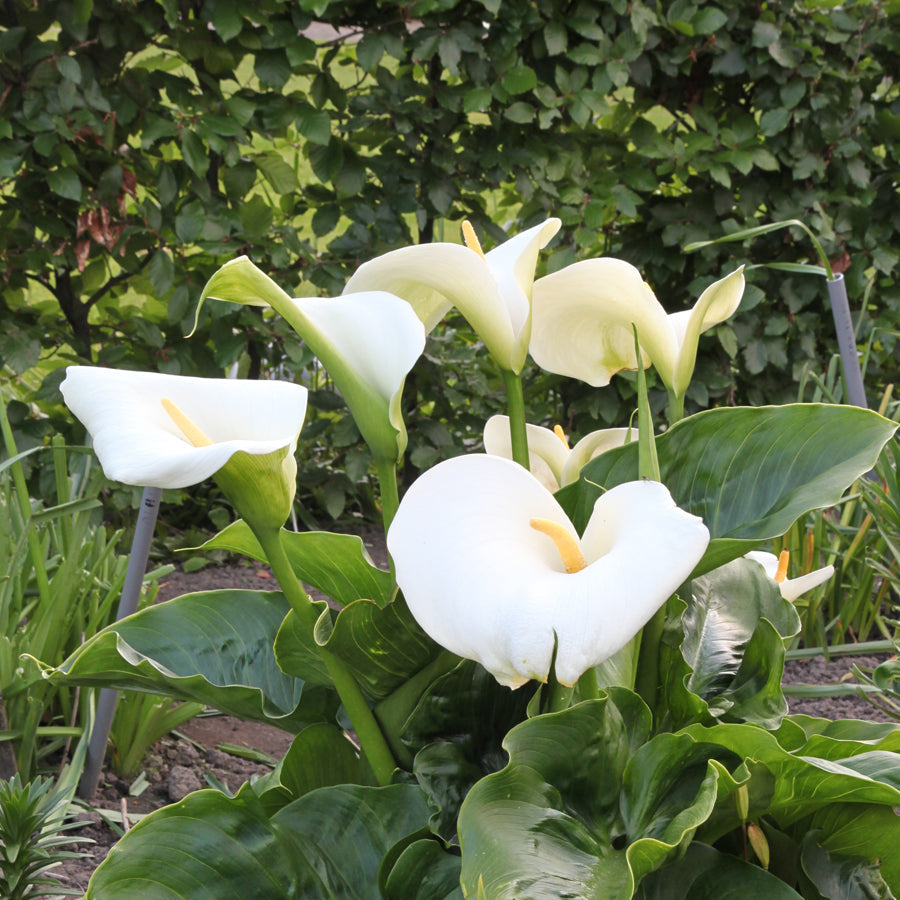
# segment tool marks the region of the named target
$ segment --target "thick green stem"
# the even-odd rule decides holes
[[[506,392],[513,460],[525,468],[530,470],[526,428],[525,407],[521,375],[517,375],[504,368],[503,375]]]
[[[674,425],[684,417],[684,396],[676,395],[671,388],[668,391],[668,401],[667,416],[669,426]]]
[[[598,684],[596,669],[592,667],[588,669],[582,674],[577,683],[579,696],[582,700],[595,699],[599,697],[600,692]]]
[[[320,654],[327,667],[345,709],[354,727],[364,753],[380,786],[386,786],[391,783],[392,775],[397,765],[387,742],[358,684],[341,660],[326,650],[321,649]]]
[[[324,648],[320,648],[320,655],[328,670],[343,705],[353,725],[365,755],[380,786],[385,786],[390,783],[396,763],[385,738],[358,684],[341,660]],[[313,634],[319,613],[297,577],[285,553],[281,539],[281,529],[267,528],[254,528],[252,523],[248,523],[259,541],[281,589],[291,606],[302,622]]]
[[[375,456],[375,463],[376,471],[379,482],[382,510],[383,526],[386,535],[399,506],[399,498],[396,465],[396,460]]]
[[[547,712],[554,712],[562,711],[569,708],[572,704],[572,700],[574,692],[574,687],[568,687],[559,683],[554,674],[551,670],[547,685]]]
[[[248,522],[254,534],[258,540],[278,582],[279,587],[295,613],[306,628],[313,632],[319,615],[308,594],[296,575],[285,553],[281,538],[281,528],[255,527]]]
[[[635,687],[635,691],[644,701],[655,716],[657,698],[659,674],[659,655],[661,640],[666,620],[666,603],[654,615],[644,627],[642,631]]]

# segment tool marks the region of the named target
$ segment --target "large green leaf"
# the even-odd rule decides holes
[[[693,581],[691,595],[680,618],[668,624],[663,645],[664,698],[668,715],[668,727],[677,728],[693,721],[751,721],[769,728],[778,726],[787,710],[780,684],[784,660],[784,639],[796,635],[800,626],[799,618],[793,605],[781,597],[780,591],[758,563],[744,559],[737,559]]]
[[[635,900],[798,900],[801,896],[777,877],[759,867],[700,843],[692,843],[684,857],[675,863],[650,874],[641,884]]]
[[[872,856],[871,844],[867,849],[866,856],[833,856],[818,842],[822,835],[815,831],[806,834],[802,842],[801,859],[804,874],[823,898],[845,898],[863,897],[869,900],[895,900],[882,874],[880,865]],[[895,831],[892,855],[896,855],[897,844]]]
[[[275,592],[224,590],[186,595],[145,609],[98,632],[65,661],[54,676],[78,684],[161,693],[185,700],[196,700],[242,718],[266,722],[296,733],[307,725],[333,719],[339,704],[333,691],[319,687],[304,688],[303,682],[284,673],[278,666],[273,651],[274,638],[289,608],[282,594]]]
[[[779,743],[778,735],[753,725],[721,724],[711,727],[692,725],[679,732],[701,742],[716,743],[748,761],[751,815],[768,815],[782,828],[820,811],[835,803],[870,804],[900,807],[900,754],[895,750],[900,732],[896,729],[877,742],[863,744],[861,750],[854,741],[815,735],[805,744],[789,751]],[[722,830],[723,822],[716,820],[714,828]],[[705,838],[713,839],[719,835],[706,833]]]
[[[383,891],[384,900],[463,900],[460,884],[460,857],[445,850],[434,840],[423,839],[414,842],[405,849],[388,875]]]
[[[460,805],[473,785],[485,774],[498,771],[508,762],[501,742],[509,729],[524,719],[531,694],[526,688],[515,691],[503,687],[479,665],[470,661],[463,661],[428,685],[405,724],[402,737],[404,748],[415,756],[413,770],[421,786],[436,809],[430,823],[434,831],[448,840],[454,838]],[[378,707],[375,712],[381,716],[383,707]]]
[[[360,761],[356,749],[342,730],[331,724],[322,723],[308,726],[296,737],[285,755],[272,772],[253,783],[254,790],[262,800],[268,812],[273,813],[290,802],[318,788],[342,784],[373,784],[371,773]]]
[[[378,882],[379,871],[396,846],[425,830],[428,812],[424,795],[415,785],[398,785],[381,788],[345,785],[313,791],[283,809],[273,817],[272,823],[292,858],[305,861],[296,873],[298,897],[356,900],[382,900]]]
[[[322,592],[341,607],[359,599],[369,599],[381,607],[390,602],[395,586],[391,573],[378,569],[372,562],[360,537],[353,535],[324,532],[295,532],[282,530],[282,543],[292,567],[300,580]],[[225,549],[240,553],[260,561],[266,560],[263,550],[247,524],[242,519],[231,524],[197,549]]]
[[[368,600],[355,600],[335,614],[324,610],[317,623],[313,637],[302,626],[294,612],[288,615],[276,638],[275,653],[279,664],[284,671],[317,684],[331,684],[331,679],[321,661],[318,648],[325,648],[345,664],[368,698],[377,702],[387,697],[441,653],[441,648],[423,632],[410,613],[402,597],[382,607]]]
[[[900,895],[900,853],[896,852],[900,844],[900,817],[893,808],[886,805],[879,806],[866,804],[850,803],[830,806],[815,814],[810,821],[810,828],[818,831],[818,839],[824,848],[832,854],[879,859],[881,875],[896,897]]]
[[[854,480],[870,469],[897,426],[873,412],[854,407],[817,404],[797,404],[778,407],[712,409],[684,419],[656,439],[661,478],[680,507],[702,517],[710,532],[712,543],[693,574],[700,575],[742,555],[763,541],[784,533],[802,513],[835,504]],[[583,467],[580,480],[556,494],[580,531],[586,526],[596,500],[605,489],[638,478],[638,450],[635,442],[605,453]]]
[[[245,786],[234,799],[216,791],[200,791],[145,818],[120,841],[92,877],[85,900],[134,900],[136,896],[164,900],[240,900],[251,898],[270,900],[380,900],[378,873],[385,857],[396,844],[422,828],[427,813],[420,790],[408,784],[381,788],[344,786],[323,788],[304,795],[269,818],[250,786]]]
[[[644,875],[678,857],[698,827],[712,811],[721,785],[724,793],[730,795],[736,784],[716,756],[736,762],[726,750],[700,746],[685,736],[662,734],[645,743],[651,721],[646,706],[628,691],[613,688],[605,698],[584,702],[559,713],[537,716],[515,727],[504,742],[511,759],[506,768],[481,780],[472,789],[462,807],[458,829],[463,853],[462,884],[466,896],[477,896],[480,888],[493,900],[520,898],[603,898],[629,900]]]

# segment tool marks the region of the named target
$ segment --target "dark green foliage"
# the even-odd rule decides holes
[[[797,232],[683,254],[684,244],[764,222],[799,217],[820,235],[837,269],[845,269],[853,307],[862,310],[861,341],[874,336],[867,374],[870,388],[892,377],[900,294],[896,279],[900,214],[896,195],[900,96],[891,76],[898,51],[897,2],[700,4],[697,0],[503,3],[493,0],[424,0],[410,5],[354,0],[168,1],[10,0],[0,15],[0,69],[5,85],[0,112],[0,252],[4,268],[0,360],[17,377],[50,355],[52,366],[70,358],[189,374],[215,374],[236,363],[251,378],[265,371],[307,377],[309,358],[280,321],[219,303],[204,308],[198,334],[186,343],[195,301],[206,278],[225,260],[246,252],[279,282],[305,293],[338,293],[356,264],[403,243],[453,238],[458,220],[468,215],[490,245],[549,214],[564,220],[545,266],[552,270],[588,255],[616,254],[639,266],[668,310],[684,309],[708,283],[740,264],[808,261],[812,250]],[[836,345],[823,282],[813,277],[755,268],[738,314],[703,339],[687,410],[730,402],[765,403],[794,399],[804,366],[820,372]],[[404,406],[429,414],[410,436],[410,465],[415,469],[459,451],[496,407],[492,385],[468,386],[467,352],[438,334],[428,351],[457,360],[464,376],[453,414],[431,403],[444,385],[428,361],[414,371]],[[370,461],[353,428],[332,408],[317,404],[302,475],[310,517],[373,510],[363,476]],[[634,405],[632,384],[621,376],[600,392],[536,373],[527,399],[535,417],[563,423],[578,434],[626,419]],[[53,402],[59,374],[52,371],[39,394],[21,385],[22,398]],[[314,19],[339,29],[339,38],[303,32]],[[325,476],[333,461],[354,474],[334,481]]]

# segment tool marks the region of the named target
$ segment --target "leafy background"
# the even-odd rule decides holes
[[[79,361],[201,375],[285,376],[309,383],[313,410],[302,445],[299,516],[309,522],[374,512],[367,451],[326,376],[283,324],[252,309],[213,303],[203,310],[198,334],[186,341],[202,284],[220,264],[244,252],[295,295],[337,294],[357,263],[410,241],[457,240],[459,219],[470,217],[488,246],[550,214],[561,217],[564,228],[542,260],[542,273],[597,253],[621,256],[640,267],[667,310],[685,309],[706,285],[741,263],[799,262],[810,259],[810,244],[791,230],[685,255],[684,244],[764,222],[799,217],[822,237],[826,252],[846,278],[866,359],[870,399],[897,366],[900,94],[892,73],[900,43],[897,0],[836,5],[828,0],[731,4],[606,2],[430,0],[408,4],[346,0],[62,0],[38,4],[11,0],[0,10],[0,257],[3,263],[0,383],[21,450],[60,429],[73,441],[83,437],[58,404],[62,365]],[[756,267],[737,315],[704,339],[687,406],[792,401],[810,372],[823,373],[836,347],[824,284],[817,278]],[[461,321],[452,319],[430,339],[426,355],[409,378],[404,403],[414,424],[405,477],[478,441],[484,420],[501,406],[500,380]],[[536,421],[561,422],[576,434],[626,421],[635,402],[627,374],[600,392],[531,370],[525,398]],[[172,525],[227,521],[216,494],[167,497]],[[31,471],[35,491],[47,486],[47,468]],[[128,506],[134,492],[119,489],[113,502]]]

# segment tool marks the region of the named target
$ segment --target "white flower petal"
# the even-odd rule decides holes
[[[637,440],[638,433],[636,428],[618,428],[602,429],[590,433],[577,442],[570,452],[560,479],[560,486],[565,486],[577,480],[581,470],[588,462],[607,451],[619,447],[632,440]]]
[[[588,567],[569,578],[586,582],[572,590],[572,605],[567,615],[559,620],[556,629],[559,641],[556,670],[558,681],[571,685],[586,669],[607,659],[627,644],[668,598],[688,577],[708,546],[709,534],[701,519],[678,508],[664,485],[653,480],[622,483],[605,492],[596,502],[581,542]]]
[[[671,381],[675,393],[680,396],[686,391],[693,373],[700,335],[710,328],[727,320],[738,309],[743,293],[745,284],[742,266],[734,272],[710,285],[703,293],[690,311],[674,314],[669,317],[678,343],[678,358]]]
[[[291,301],[302,318],[301,334],[336,380],[340,380],[342,389],[345,375],[361,378],[389,407],[402,389],[405,378],[423,351],[425,344],[425,329],[405,301],[389,293],[374,291],[349,294],[334,298],[296,298]],[[340,359],[344,361],[350,371],[338,373]]]
[[[301,386],[284,382],[199,378],[81,366],[69,367],[61,388],[65,402],[93,436],[93,447],[108,478],[132,485],[179,489],[199,482],[220,470],[236,451],[262,455],[287,447],[294,451],[306,411],[307,391]],[[205,447],[192,446],[160,404],[166,396],[214,443]]]
[[[567,574],[553,541],[528,525],[532,516],[556,521],[578,542],[574,528],[551,494],[520,466],[499,457],[471,455],[442,462],[419,478],[404,497],[387,539],[407,605],[421,626],[439,643],[459,655],[479,661],[503,684],[515,687],[532,678],[547,680],[555,640],[559,645],[556,674],[563,683],[573,683],[587,667],[598,664],[624,646],[690,572],[706,548],[708,533],[700,520],[677,509],[663,486],[641,483],[616,487],[600,498],[581,546],[588,564],[581,572]],[[662,552],[648,554],[646,532],[665,536]]]
[[[439,243],[414,245],[389,252],[360,266],[347,283],[343,294],[372,290],[387,291],[408,301],[429,332],[453,305],[457,308],[476,332],[499,365],[521,372],[527,350],[531,287],[538,250],[546,244],[559,227],[559,220],[551,219],[494,248],[484,260],[477,252],[459,244]]]
[[[635,267],[621,260],[610,258],[596,258],[575,263],[536,281],[533,294],[533,319],[530,352],[536,363],[547,371],[578,378],[594,386],[605,386],[617,371],[637,368],[632,326],[636,324],[644,357],[640,363],[646,368],[652,358],[657,367],[675,367],[676,345],[666,314]]]
[[[552,430],[528,423],[526,427],[529,455],[529,467],[531,472],[545,488],[551,492],[558,490],[561,477],[569,455],[569,451],[564,443]],[[486,422],[483,434],[484,445],[486,453],[508,459],[513,459],[509,417],[504,415],[494,415]]]
[[[800,576],[794,579],[784,579],[778,586],[782,597],[791,603],[808,591],[820,585],[833,576],[834,568],[831,564]],[[763,551],[749,551],[744,557],[761,564],[769,578],[774,579],[778,568],[778,557],[771,553]]]

